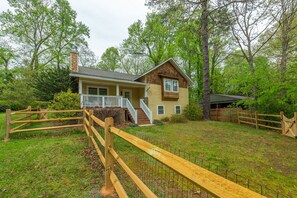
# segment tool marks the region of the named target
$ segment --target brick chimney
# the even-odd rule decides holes
[[[78,58],[79,54],[76,46],[75,45],[72,49],[71,53],[70,54],[70,66],[71,72],[78,72]]]

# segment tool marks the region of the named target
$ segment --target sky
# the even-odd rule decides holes
[[[145,17],[149,10],[145,5],[145,0],[82,0],[68,0],[71,6],[77,13],[77,21],[81,21],[90,28],[90,38],[86,40],[89,42],[89,47],[99,58],[105,50],[109,47],[113,46],[117,47],[123,40],[128,37],[128,28],[131,24],[139,19],[143,21],[145,20]],[[7,10],[9,6],[6,0],[0,0],[0,12]]]

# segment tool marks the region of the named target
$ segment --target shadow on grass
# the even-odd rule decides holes
[[[59,137],[63,137],[75,135],[81,135],[85,133],[80,129],[68,129],[70,130],[61,129],[59,130],[39,131],[29,132],[14,133],[10,134],[10,140],[23,139],[41,138],[48,138]]]

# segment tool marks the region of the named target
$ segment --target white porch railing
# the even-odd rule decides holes
[[[137,124],[137,110],[135,110],[133,106],[127,98],[123,98],[122,96],[107,96],[93,95],[89,95],[81,94],[80,99],[82,109],[84,107],[103,107],[101,108],[110,107],[114,107],[127,108],[129,111],[136,124]]]
[[[129,111],[135,122],[136,125],[138,123],[137,116],[137,110],[134,109],[134,108],[130,102],[127,98],[122,98],[122,107],[127,108]]]
[[[149,119],[150,120],[150,124],[152,124],[152,112],[146,104],[145,105],[144,99],[140,99],[140,106],[141,108]]]
[[[81,97],[81,106],[84,107],[103,107],[101,108],[108,107],[122,107],[122,97],[120,96],[108,96],[90,95],[86,95],[82,94]]]

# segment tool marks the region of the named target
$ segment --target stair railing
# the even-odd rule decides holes
[[[140,99],[140,106],[141,108],[149,119],[150,123],[151,125],[152,123],[152,112],[146,104],[145,105],[144,99]]]

